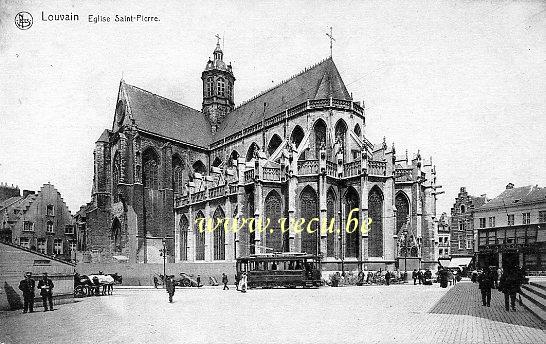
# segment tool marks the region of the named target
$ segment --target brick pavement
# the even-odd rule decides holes
[[[246,295],[233,290],[223,291],[219,288],[177,289],[174,304],[168,304],[166,292],[160,289],[132,290],[116,290],[113,296],[86,298],[72,305],[62,305],[53,313],[22,314],[18,312],[0,312],[0,343],[155,343],[161,341],[173,343],[332,343],[542,343],[546,342],[545,327],[522,309],[515,313],[505,313],[501,296],[493,290],[492,308],[482,307],[477,285],[467,282],[448,289],[430,286],[397,285],[314,289],[310,290],[296,289],[250,290]]]

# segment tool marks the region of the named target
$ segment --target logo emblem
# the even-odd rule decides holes
[[[32,26],[33,22],[33,18],[31,14],[27,12],[23,11],[16,14],[15,19],[15,25],[21,30],[26,30],[30,28]]]

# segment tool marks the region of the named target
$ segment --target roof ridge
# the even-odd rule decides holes
[[[147,93],[157,97],[161,98],[179,105],[188,109],[196,111],[201,113],[202,112],[198,110],[188,106],[179,102],[165,97],[152,92],[137,86],[124,82],[124,84],[130,86],[139,90]]]
[[[299,73],[295,74],[275,85],[242,102],[242,103],[235,107],[234,110],[239,108],[267,93],[279,87],[301,75],[317,67],[322,64],[328,60],[332,60],[332,57],[328,57],[314,64],[309,67],[305,67],[304,70],[300,71]]]

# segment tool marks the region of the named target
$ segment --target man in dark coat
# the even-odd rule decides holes
[[[439,276],[440,283],[440,287],[445,288],[447,288],[448,284],[448,279],[449,273],[446,269],[442,267],[438,272]]]
[[[21,280],[19,285],[19,289],[23,292],[24,306],[23,313],[27,313],[27,311],[31,313],[33,312],[34,299],[35,295],[35,281],[31,278],[32,274],[28,271],[25,275],[25,279]]]
[[[424,284],[423,278],[424,280],[423,272],[420,270],[418,270],[417,275],[418,281],[420,286],[423,282]]]
[[[197,275],[196,282],[197,282],[197,286],[198,288],[201,287],[201,279],[200,275]]]
[[[414,269],[412,273],[412,277],[414,281],[414,285],[418,284],[417,283],[418,275],[417,269]]]
[[[38,283],[38,288],[40,291],[40,296],[41,294],[44,310],[45,311],[43,312],[48,311],[48,306],[49,304],[49,311],[53,311],[52,290],[54,286],[54,285],[51,279],[49,279],[47,273],[43,273],[43,277]]]
[[[489,267],[485,267],[482,273],[478,276],[477,280],[478,282],[482,297],[482,302],[483,306],[490,307],[491,295],[491,290],[494,284],[494,277]]]
[[[175,286],[174,275],[172,275],[167,278],[166,279],[166,289],[169,296],[169,302],[171,303],[173,302],[173,298],[175,291]]]
[[[228,282],[228,278],[226,274],[224,273],[223,272],[222,278],[222,282],[224,285],[223,290],[229,290],[229,287],[227,286]]]
[[[390,284],[391,275],[389,271],[387,269],[385,276],[386,285],[389,286]]]
[[[510,311],[509,305],[511,305],[513,311],[516,311],[515,307],[516,295],[520,290],[521,282],[522,282],[520,274],[516,266],[511,268],[506,268],[503,273],[500,279],[499,287],[499,291],[504,292],[505,303],[505,307],[506,311]]]

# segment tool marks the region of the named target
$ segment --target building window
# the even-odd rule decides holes
[[[439,255],[442,256],[443,256],[443,250],[441,247],[439,250]]]
[[[46,225],[46,232],[49,233],[54,233],[53,221],[52,223],[52,221],[48,221]]]
[[[508,226],[513,226],[514,224],[514,216],[513,214],[509,214],[508,216],[507,214],[507,218]]]
[[[545,223],[546,221],[546,210],[544,211],[539,211],[538,222],[541,223]]]
[[[23,226],[23,231],[34,231],[34,223],[30,221],[24,221]]]
[[[458,248],[460,251],[463,247],[463,241],[462,237],[459,237],[458,244]]]
[[[225,94],[225,82],[223,78],[219,78],[218,80],[217,87],[217,92],[219,96],[224,96]]]
[[[491,228],[495,227],[495,217],[489,217],[489,227]]]
[[[70,242],[69,246],[70,250],[71,253],[76,251],[76,242],[74,241],[70,241]]]
[[[463,214],[466,212],[466,208],[465,205],[461,205],[460,209],[460,213]]]
[[[466,249],[472,249],[472,240],[471,238],[467,238],[466,241]]]
[[[479,228],[485,228],[486,226],[486,218],[480,218],[479,221]]]
[[[54,206],[50,204],[50,205],[47,206],[47,216],[54,216]]]
[[[65,228],[65,234],[74,234],[74,227],[71,225],[66,225]]]
[[[524,213],[522,214],[523,220],[523,224],[530,224],[530,213],[528,212],[529,213]]]
[[[61,255],[63,252],[62,239],[55,239],[54,242],[54,254],[59,255]]]
[[[40,238],[37,240],[37,244],[38,252],[45,254],[46,252],[46,239],[44,238]]]
[[[459,221],[459,230],[460,232],[464,232],[465,230],[465,223],[463,221]]]
[[[232,86],[230,82],[228,82],[227,85],[227,95],[228,99],[232,100]]]
[[[213,78],[211,77],[210,76],[207,80],[207,84],[206,95],[207,97],[211,97],[213,94]]]
[[[30,249],[30,239],[28,238],[22,238],[24,237],[20,238],[20,246],[24,247],[28,249]]]

